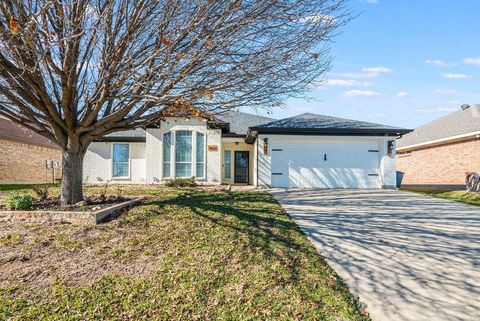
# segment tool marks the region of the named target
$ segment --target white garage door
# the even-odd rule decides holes
[[[272,187],[326,188],[381,188],[379,161],[379,147],[377,142],[329,142],[307,141],[279,141],[271,143],[271,163]]]

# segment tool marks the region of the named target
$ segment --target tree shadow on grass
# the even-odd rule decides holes
[[[277,260],[288,272],[288,277],[285,282],[295,284],[302,283],[301,287],[305,292],[302,296],[306,298],[312,296],[324,286],[327,286],[342,296],[361,317],[362,320],[371,320],[365,312],[366,305],[360,301],[358,296],[352,294],[345,282],[330,266],[324,258],[313,245],[302,230],[284,210],[271,194],[264,192],[224,192],[214,193],[195,190],[187,190],[170,199],[151,202],[161,208],[167,206],[177,206],[187,208],[196,215],[219,226],[248,236],[249,246],[272,262]],[[329,285],[324,285],[327,278]]]
[[[249,247],[271,259],[279,261],[289,272],[289,282],[297,283],[302,266],[297,264],[299,253],[311,259],[313,257],[323,267],[328,266],[326,262],[302,233],[300,229],[278,204],[270,194],[264,193],[240,192],[207,192],[199,190],[183,190],[175,197],[163,200],[154,200],[146,204],[158,206],[157,216],[166,206],[176,206],[189,209],[193,214],[221,227],[247,236]],[[342,280],[338,280],[339,285],[343,284]],[[148,215],[156,215],[154,211]]]
[[[154,201],[150,203],[158,206],[161,208],[170,205],[187,208],[197,215],[217,225],[270,242],[275,242],[281,245],[298,250],[305,249],[305,244],[301,244],[289,237],[285,236],[288,232],[294,231],[301,233],[297,225],[281,210],[272,210],[272,206],[277,202],[267,194],[264,195],[256,193],[220,193],[216,194],[200,192],[193,190],[186,190],[175,198],[159,201]],[[253,204],[249,209],[237,205],[239,202]],[[264,208],[259,208],[255,205],[260,203],[269,204]],[[280,233],[273,233],[274,228],[279,230]],[[237,220],[232,220],[233,216]]]

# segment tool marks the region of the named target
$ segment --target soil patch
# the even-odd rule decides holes
[[[80,212],[94,212],[109,207],[114,204],[125,202],[131,200],[130,198],[121,197],[113,196],[104,197],[94,196],[89,196],[85,198],[85,200],[72,205],[62,205],[61,201],[59,196],[55,197],[49,197],[42,201],[37,201],[32,205],[34,206],[28,210],[33,211],[57,211]],[[7,208],[5,204],[1,204],[0,207],[0,211],[11,211],[11,209]]]

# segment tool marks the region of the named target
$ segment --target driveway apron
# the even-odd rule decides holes
[[[353,293],[359,295],[361,301],[367,305],[367,310],[375,321],[391,321],[480,320],[480,208],[455,202],[407,192],[387,190],[271,190],[274,196],[314,244],[321,254],[348,285]]]

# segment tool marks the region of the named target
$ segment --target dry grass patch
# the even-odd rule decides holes
[[[430,188],[402,188],[402,190],[430,195],[436,197],[455,201],[467,204],[472,205],[480,206],[480,192],[473,192],[457,190],[434,189]]]

